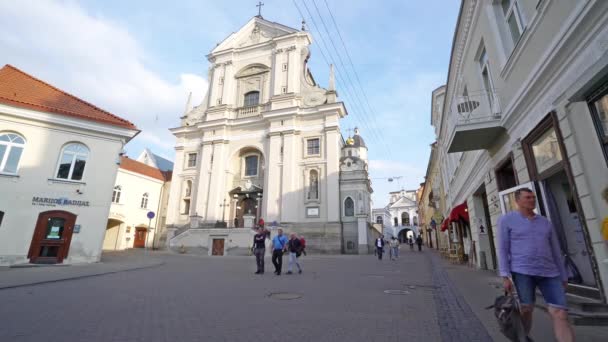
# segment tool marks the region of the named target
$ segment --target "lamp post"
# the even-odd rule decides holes
[[[262,193],[257,193],[257,201],[256,216],[258,220],[259,221],[261,214],[261,207]]]
[[[226,224],[225,219],[225,208],[230,205],[228,204],[226,204],[226,198],[223,199],[223,204],[220,204],[220,206],[222,209],[222,221],[225,225],[226,228],[227,226],[227,224]]]

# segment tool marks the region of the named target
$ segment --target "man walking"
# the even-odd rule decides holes
[[[418,237],[416,239],[416,243],[418,247],[418,251],[421,251],[421,247],[423,242],[423,240],[421,236],[422,235],[418,235]]]
[[[266,235],[263,229],[258,228],[254,236],[253,243],[253,253],[256,259],[257,270],[255,274],[264,274],[264,267],[265,243]]]
[[[499,264],[500,274],[503,278],[505,291],[511,292],[515,286],[520,303],[522,320],[527,334],[529,334],[532,324],[532,316],[535,300],[536,287],[538,287],[545,301],[548,305],[548,310],[553,322],[554,333],[557,341],[564,342],[574,341],[574,335],[568,319],[565,291],[568,278],[564,261],[555,230],[550,221],[543,217],[534,213],[536,206],[535,194],[529,188],[522,188],[515,191],[515,199],[518,209],[502,216],[499,221]]]
[[[275,268],[275,274],[280,276],[282,267],[282,259],[283,253],[286,249],[288,241],[287,237],[283,235],[283,229],[278,229],[277,235],[272,240],[272,262]]]
[[[295,233],[291,233],[290,238],[288,243],[289,255],[289,259],[288,270],[287,274],[292,274],[292,268],[295,263],[298,269],[298,273],[301,274],[302,270],[300,265],[298,261],[298,257],[302,249],[302,245],[300,240]]]
[[[390,256],[391,260],[395,260],[398,258],[399,254],[399,241],[394,237],[392,237],[389,243],[390,249]]]
[[[377,254],[379,260],[382,260],[382,255],[384,250],[385,240],[384,242],[384,237],[385,236],[381,235],[376,239],[375,243]]]

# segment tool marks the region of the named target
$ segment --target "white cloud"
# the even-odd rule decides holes
[[[10,64],[134,123],[143,132],[136,138],[144,146],[159,149],[168,154],[173,145],[173,138],[166,128],[176,126],[183,112],[188,92],[193,91],[193,104],[200,102],[208,84],[201,76],[183,72],[176,80],[167,80],[149,67],[151,57],[126,28],[106,18],[89,14],[75,2],[43,1],[24,0],[16,2],[0,1],[0,18],[3,28],[0,32],[0,64]]]

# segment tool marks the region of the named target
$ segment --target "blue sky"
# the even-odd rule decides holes
[[[11,64],[56,86],[135,123],[143,132],[125,148],[130,156],[137,156],[145,146],[172,160],[174,139],[166,129],[177,126],[183,112],[188,92],[192,91],[195,103],[200,102],[206,90],[207,55],[214,46],[257,14],[256,0],[217,1],[193,0],[168,2],[155,0],[53,1],[21,0],[17,1],[0,1],[0,65]],[[337,88],[350,114],[341,122],[343,134],[348,134],[346,129],[358,126],[369,147],[370,169],[374,191],[374,207],[386,205],[388,192],[401,188],[414,189],[423,181],[433,136],[430,120],[431,91],[445,82],[453,33],[460,2],[456,0],[405,1],[320,0],[294,0],[305,17],[314,39],[310,67],[318,84],[327,87],[328,67],[320,52],[333,56],[339,74]],[[293,1],[265,0],[262,13],[265,19],[300,29],[302,19]],[[353,62],[371,110],[361,111],[366,100],[358,89],[353,97],[354,77],[326,6],[331,9]],[[322,17],[347,67],[342,67],[321,22]],[[384,177],[403,176],[398,182],[389,183]],[[314,21],[310,18],[304,3],[312,13]]]

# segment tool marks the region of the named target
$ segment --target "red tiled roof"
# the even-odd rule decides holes
[[[54,113],[91,121],[132,129],[137,129],[134,124],[99,108],[74,96],[52,86],[8,64],[0,69],[0,103],[18,107]]]
[[[165,174],[160,170],[151,166],[123,156],[121,159],[120,168],[126,170],[140,174],[163,181],[167,181]]]

